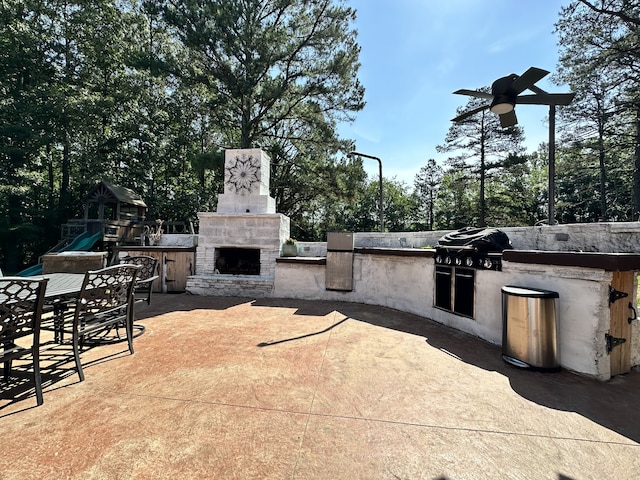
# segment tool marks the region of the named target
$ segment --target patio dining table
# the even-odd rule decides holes
[[[45,299],[50,303],[54,301],[75,296],[80,292],[85,275],[77,273],[52,273],[43,275],[43,277],[49,279],[45,294]]]

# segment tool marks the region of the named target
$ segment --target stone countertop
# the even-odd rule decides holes
[[[413,248],[397,248],[375,247],[355,247],[353,253],[358,254],[371,255],[390,256],[424,257],[430,258],[434,256],[435,250],[431,249]],[[326,257],[297,256],[295,257],[280,257],[276,258],[276,263],[318,264],[326,265]]]
[[[294,264],[317,265],[326,265],[326,257],[313,257],[298,256],[294,257],[276,257],[276,263],[289,263]]]
[[[502,261],[522,263],[578,267],[602,269],[608,271],[640,271],[640,254],[632,253],[577,252],[558,251],[522,250],[505,250],[502,257]],[[420,257],[435,257],[435,249],[416,248],[355,247],[353,253],[369,255]],[[312,257],[299,256],[295,257],[280,257],[275,260],[279,263],[314,264],[326,264],[326,257]]]
[[[115,251],[155,251],[172,251],[193,252],[197,251],[195,246],[189,246],[159,245],[153,246],[131,245],[127,245],[125,246],[117,246],[112,249]]]
[[[434,257],[435,253],[435,249],[419,248],[399,248],[377,247],[355,247],[354,253],[362,254],[377,255],[400,256],[427,257]]]
[[[607,271],[640,271],[640,254],[632,253],[577,252],[557,251],[522,250],[504,250],[502,260],[508,262],[578,267],[601,269]]]

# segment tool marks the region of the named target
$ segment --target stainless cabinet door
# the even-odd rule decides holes
[[[334,252],[328,251],[326,259],[325,284],[325,288],[328,290],[353,291],[353,252]]]

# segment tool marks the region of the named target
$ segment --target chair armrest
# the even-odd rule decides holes
[[[140,280],[136,280],[136,285],[139,285],[151,283],[160,277],[158,276],[160,275],[156,275],[145,279]]]

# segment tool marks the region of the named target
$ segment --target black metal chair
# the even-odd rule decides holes
[[[84,375],[80,359],[80,352],[85,343],[100,343],[100,334],[108,332],[120,325],[124,325],[126,330],[129,352],[134,354],[133,339],[133,317],[134,289],[137,277],[142,267],[138,265],[121,264],[94,271],[90,271],[85,274],[83,285],[77,300],[73,316],[72,341],[75,361],[80,381],[84,381]]]
[[[43,396],[39,360],[40,338],[40,326],[47,280],[42,278],[37,279],[21,277],[0,277],[0,344],[2,348],[0,352],[0,362],[4,363],[4,379],[8,382],[11,375],[13,361],[29,356],[32,358],[37,405],[43,405]],[[31,338],[30,342],[26,341]]]
[[[140,265],[142,268],[137,278],[134,290],[134,302],[137,303],[145,302],[150,305],[154,281],[160,277],[157,275],[158,265],[158,259],[147,255],[140,255],[136,256],[129,256],[125,257],[120,260],[120,264],[129,264]],[[138,332],[136,336],[143,334],[145,330],[144,325],[138,324],[133,324],[133,328]],[[134,309],[132,309],[132,316],[134,313]]]
[[[150,305],[153,288],[153,282],[160,277],[157,273],[158,267],[158,259],[150,256],[142,255],[137,256],[128,256],[120,259],[120,264],[130,264],[139,265],[142,267],[136,281],[135,290],[135,299],[136,303],[146,301],[147,304]]]

